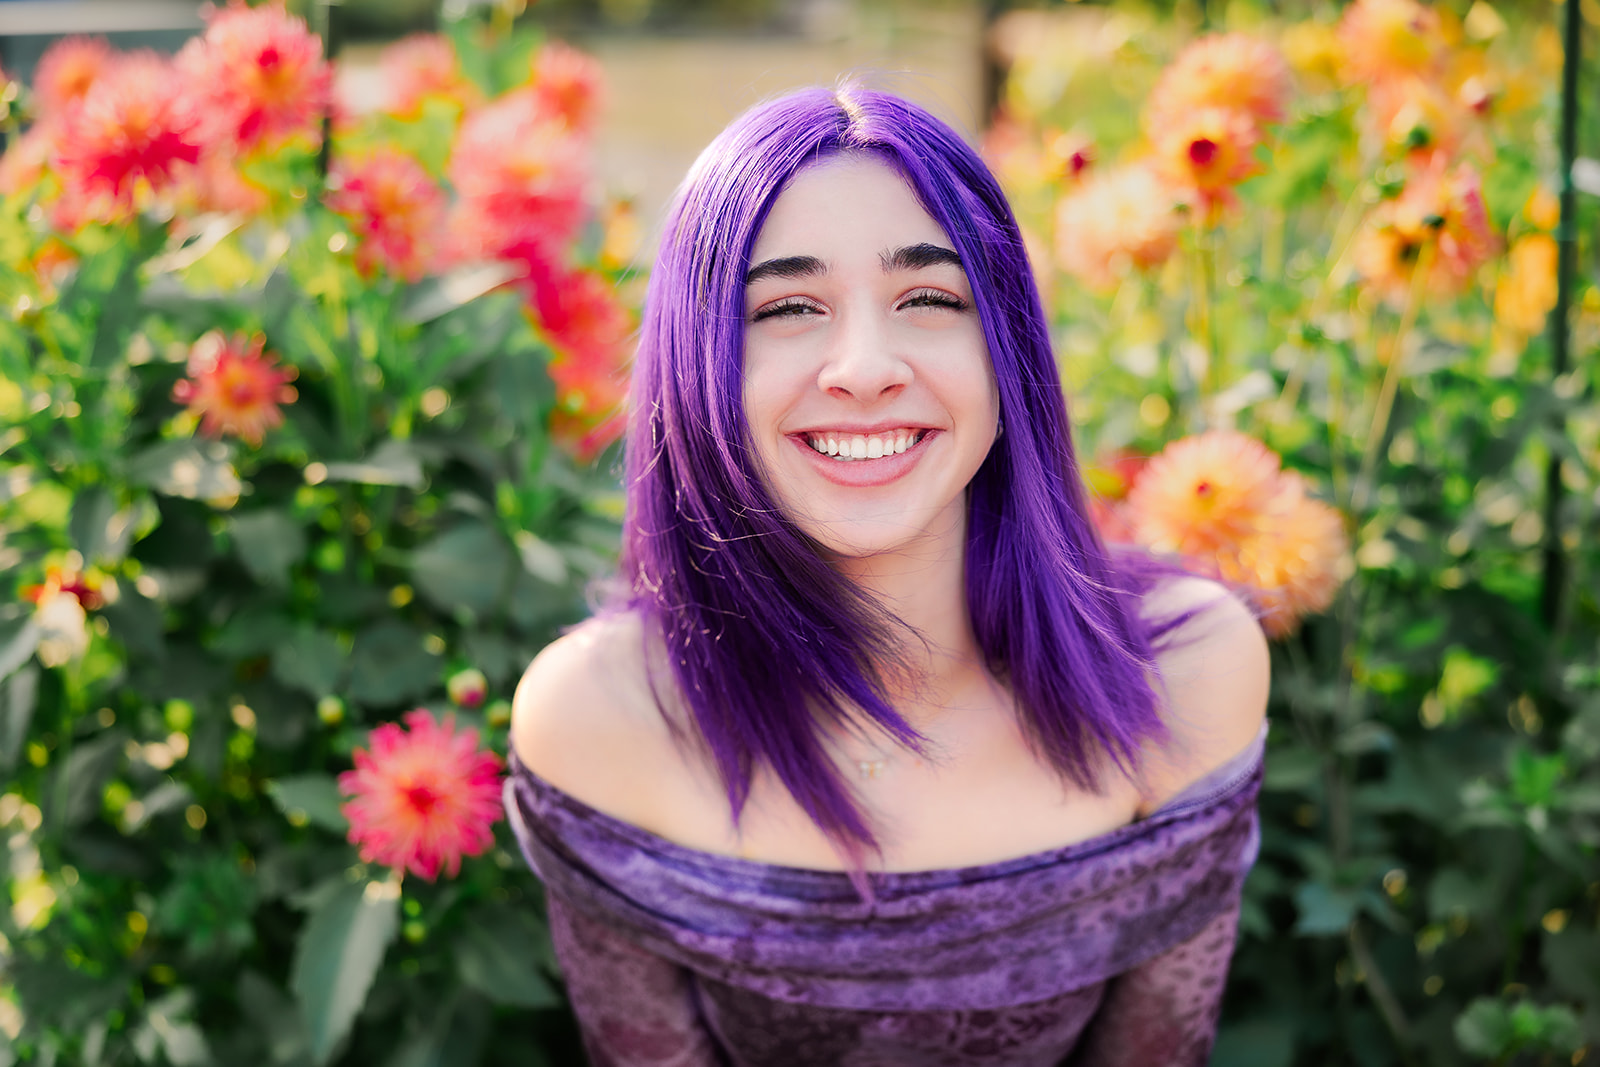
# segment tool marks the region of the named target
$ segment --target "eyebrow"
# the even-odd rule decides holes
[[[911,270],[946,264],[962,268],[961,258],[954,250],[934,244],[925,242],[881,253],[879,257],[882,270],[886,273],[902,270]],[[815,256],[788,256],[764,261],[754,266],[746,273],[744,281],[747,287],[764,278],[792,278],[828,274],[828,266]]]

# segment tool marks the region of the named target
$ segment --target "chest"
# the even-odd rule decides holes
[[[857,737],[834,739],[832,753],[844,780],[861,802],[881,845],[883,871],[931,870],[984,864],[1057,848],[1104,834],[1132,821],[1141,803],[1136,787],[1114,769],[1104,774],[1101,792],[1089,792],[1071,784],[1035,757],[1010,716],[975,717],[941,733],[926,759],[891,742]],[[764,768],[753,777],[749,800],[737,829],[732,825],[727,803],[714,776],[689,774],[663,793],[655,832],[691,847],[772,864],[820,869],[840,869],[844,864],[839,854],[773,772]]]

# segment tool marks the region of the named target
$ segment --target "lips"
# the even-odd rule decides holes
[[[940,432],[929,428],[893,427],[866,433],[842,430],[806,431],[789,435],[788,439],[796,449],[824,479],[842,487],[863,488],[887,485],[902,478],[921,462],[931,442],[940,436]],[[866,455],[859,459],[854,458],[857,442]],[[827,451],[831,439],[834,451]],[[880,454],[872,456],[874,445]]]

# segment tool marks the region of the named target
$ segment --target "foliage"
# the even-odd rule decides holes
[[[464,21],[451,30],[472,61],[463,72],[447,39],[408,41],[391,59],[408,94],[367,115],[342,107],[324,156],[331,76],[316,38],[278,8],[231,6],[176,59],[118,57],[96,42],[68,41],[44,61],[32,92],[11,85],[10,149],[0,163],[0,806],[9,863],[0,915],[0,1064],[445,1064],[571,1062],[577,1056],[533,882],[503,822],[492,829],[513,682],[531,656],[584,610],[583,586],[611,566],[619,499],[603,462],[629,314],[612,294],[617,260],[584,197],[593,64],[573,51]],[[505,121],[525,137],[518,165],[543,166],[543,184],[464,161],[458,133]],[[400,715],[433,746],[395,782]],[[347,811],[380,861],[405,862],[414,875],[359,862]],[[427,815],[466,819],[433,854]],[[500,214],[494,247],[456,240],[482,237],[486,201]]]
[[[1261,860],[1251,877],[1216,1062],[1234,1065],[1576,1063],[1600,1045],[1600,628],[1594,527],[1600,470],[1600,404],[1595,403],[1600,283],[1594,272],[1596,200],[1580,197],[1571,372],[1554,377],[1545,318],[1555,298],[1556,82],[1562,47],[1551,26],[1514,24],[1482,0],[1464,17],[1398,0],[1365,0],[1294,24],[1268,24],[1247,5],[1229,5],[1237,33],[1179,48],[1173,28],[1126,8],[1076,12],[1054,23],[1024,12],[1001,22],[1012,65],[989,148],[1032,237],[1085,454],[1100,457],[1101,518],[1115,534],[1132,468],[1170,442],[1201,430],[1238,429],[1260,439],[1346,517],[1355,570],[1330,612],[1276,643]],[[1551,555],[1567,564],[1554,598],[1543,599]],[[1295,88],[1277,98],[1275,66],[1286,62]],[[1581,134],[1593,156],[1600,125],[1591,113]],[[1591,74],[1579,100],[1595,100]]]

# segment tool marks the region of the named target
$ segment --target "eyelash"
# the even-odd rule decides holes
[[[915,307],[940,307],[960,311],[969,308],[965,300],[943,291],[932,289],[924,289],[911,293],[900,306],[904,308]],[[787,298],[765,306],[753,313],[752,322],[758,322],[771,318],[813,313],[819,310],[815,303],[801,298]]]

